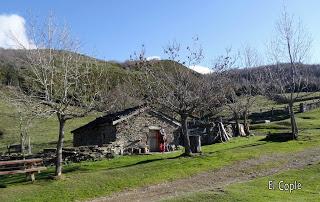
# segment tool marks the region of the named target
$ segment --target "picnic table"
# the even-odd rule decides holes
[[[0,175],[4,175],[21,174],[25,173],[31,180],[32,181],[36,180],[35,179],[35,173],[39,173],[43,170],[46,170],[46,168],[47,167],[43,166],[43,161],[41,158],[37,158],[35,159],[16,160],[6,161],[0,161]]]

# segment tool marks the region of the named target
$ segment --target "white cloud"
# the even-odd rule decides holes
[[[207,67],[198,65],[195,65],[188,67],[193,70],[202,74],[207,74],[212,72],[212,70]]]
[[[24,18],[20,16],[15,14],[10,14],[12,15],[0,15],[0,47],[4,48],[17,49],[25,48],[28,49],[35,48],[35,47],[34,43],[30,40],[28,38],[26,31],[25,24],[25,20]]]
[[[146,58],[148,61],[153,60],[161,60],[161,57],[159,56],[150,56]]]

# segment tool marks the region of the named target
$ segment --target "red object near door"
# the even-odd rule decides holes
[[[160,143],[160,149],[159,147],[160,152],[165,152],[165,144],[164,143]]]
[[[161,152],[165,152],[165,145],[164,141],[163,136],[160,132],[160,131],[157,132],[157,136],[159,147],[159,151]]]

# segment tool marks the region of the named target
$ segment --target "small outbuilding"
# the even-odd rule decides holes
[[[82,146],[95,145],[102,146],[108,144],[112,144],[125,150],[129,148],[133,151],[133,148],[138,147],[144,151],[147,146],[151,152],[160,152],[167,151],[169,145],[179,145],[180,129],[180,123],[173,118],[165,114],[144,106],[139,106],[137,107],[129,108],[125,110],[100,117],[85,125],[72,131],[73,135],[73,143],[75,147]]]

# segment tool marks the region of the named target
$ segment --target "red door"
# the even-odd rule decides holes
[[[160,131],[157,132],[159,147],[159,151],[161,152],[165,152],[165,143],[163,137],[163,136],[160,132]]]

